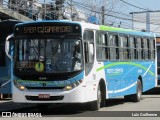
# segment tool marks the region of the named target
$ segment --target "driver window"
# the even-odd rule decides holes
[[[94,41],[94,34],[93,30],[85,30],[83,35],[83,39],[87,44],[88,42],[87,47],[86,49],[85,47],[85,59],[86,63],[85,64],[85,73],[87,76],[90,72],[93,66],[94,58],[94,43],[93,45]]]

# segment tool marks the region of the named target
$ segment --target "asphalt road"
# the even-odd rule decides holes
[[[46,108],[44,107],[40,110],[35,106],[26,108],[22,108],[15,110],[7,111],[9,112],[17,114],[19,113],[23,113],[29,115],[33,113],[38,113],[39,116],[43,116],[39,119],[42,120],[46,120],[48,119],[57,120],[66,120],[75,119],[82,120],[95,119],[97,120],[106,119],[110,120],[114,119],[121,120],[121,119],[125,120],[131,120],[136,118],[136,120],[139,119],[141,120],[143,117],[143,120],[145,119],[149,120],[160,119],[160,86],[157,87],[143,94],[141,102],[135,103],[127,101],[123,98],[111,99],[106,101],[106,106],[100,109],[100,111],[89,111],[89,108],[87,104],[66,104],[50,105],[48,109],[44,109]],[[30,116],[30,120],[32,119],[35,120],[40,118],[33,117],[34,116]],[[14,119],[23,119],[19,117],[14,117],[16,118],[11,118]],[[28,118],[24,117],[23,120],[27,119]]]

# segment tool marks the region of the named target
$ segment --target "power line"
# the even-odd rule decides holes
[[[149,9],[142,8],[134,5],[122,0],[119,0],[122,2],[129,5],[139,9],[146,10],[148,11]]]
[[[148,8],[147,6],[143,6],[145,5],[143,4],[139,1],[138,0],[134,0],[136,3],[146,8]]]

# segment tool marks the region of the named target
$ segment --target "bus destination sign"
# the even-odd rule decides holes
[[[34,26],[30,27],[32,26],[27,26],[23,28],[23,33],[26,34],[35,34],[38,33],[36,34],[47,33],[70,33],[74,30],[72,30],[72,26],[67,26],[69,25],[65,26],[66,25],[62,26]]]

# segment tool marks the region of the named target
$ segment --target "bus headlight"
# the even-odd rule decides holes
[[[14,84],[19,90],[23,91],[25,88],[26,87],[20,84],[15,80],[14,79]]]
[[[70,85],[68,85],[63,89],[66,91],[68,91],[80,85],[80,84],[84,81],[80,80],[78,81],[77,81],[74,83]]]

